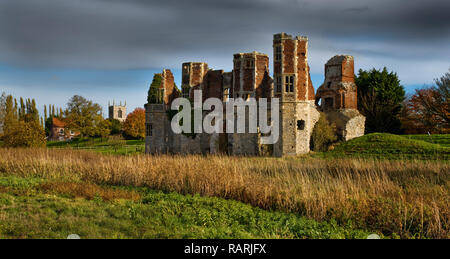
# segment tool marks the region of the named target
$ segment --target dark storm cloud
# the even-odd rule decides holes
[[[0,4],[0,63],[5,63],[24,66],[128,69],[135,68],[178,67],[180,62],[191,60],[205,60],[217,66],[231,66],[232,53],[257,50],[271,54],[271,34],[283,31],[294,34],[302,34],[310,37],[310,53],[318,61],[311,61],[314,70],[321,71],[324,61],[332,55],[343,52],[360,55],[362,60],[381,60],[394,57],[411,62],[417,62],[424,58],[445,64],[450,58],[450,19],[448,19],[449,1],[385,0],[373,1],[365,0],[343,1],[327,0],[306,1],[296,0],[200,0],[178,1],[173,0],[155,1],[133,0],[122,1],[118,0],[3,0]]]

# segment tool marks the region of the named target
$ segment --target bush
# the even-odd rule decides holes
[[[314,126],[311,138],[311,149],[315,151],[328,151],[329,146],[337,140],[336,128],[334,124],[330,125],[330,124],[323,113],[321,113],[318,121]]]
[[[148,103],[157,104],[155,103],[160,103],[160,101],[158,97],[158,90],[161,84],[162,78],[161,74],[154,74],[153,80],[149,88],[148,95],[147,99]]]

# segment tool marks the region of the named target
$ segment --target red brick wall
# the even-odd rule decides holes
[[[269,57],[267,56],[261,55],[257,55],[257,58],[255,63],[256,65],[256,72],[257,70],[256,77],[256,99],[263,98],[270,98],[271,96],[271,79],[269,75]]]
[[[350,57],[346,57],[348,58],[344,59],[341,65],[342,70],[342,74],[341,81],[345,83],[352,83],[354,84],[354,59]],[[343,103],[341,107],[343,108],[350,109],[357,109],[357,98],[356,85],[353,85],[353,87],[352,87],[343,93]]]
[[[170,105],[173,100],[178,97],[178,91],[176,91],[174,81],[174,77],[171,71],[167,69],[164,69],[162,75],[161,87],[164,87],[165,89],[164,103],[168,105]]]
[[[276,61],[274,64],[274,74],[280,74],[281,72],[281,62]]]
[[[243,90],[246,91],[251,91],[255,90],[254,74],[253,69],[244,69],[243,78]]]
[[[323,98],[330,95],[334,96],[334,109],[357,109],[357,87],[354,82],[354,60],[352,56],[346,56],[342,55],[340,56],[335,56],[329,60],[325,66],[325,80],[324,84],[319,88],[320,92],[316,98]],[[331,83],[330,88],[328,90],[328,84]]]
[[[270,97],[271,93],[271,79],[269,75],[269,57],[264,54],[256,52],[251,53],[237,54],[234,55],[234,79],[234,94],[238,94],[241,89],[241,83],[242,85],[242,91],[245,91],[247,95],[247,93],[253,92],[255,97],[257,98],[265,96],[266,98]]]
[[[294,63],[295,45],[295,41],[293,40],[285,39],[283,45],[283,53],[282,51],[283,59],[283,67],[284,73],[294,73]]]
[[[344,61],[342,64],[342,79],[340,79],[344,82],[354,82],[354,63],[353,59],[347,59],[347,61]]]
[[[223,92],[223,88],[222,84],[223,80],[223,70],[211,70],[207,73],[207,77],[206,83],[203,90],[203,100],[205,100],[208,98],[217,98],[222,99]]]
[[[297,100],[303,101],[307,100],[307,86],[309,78],[307,69],[308,67],[306,60],[307,46],[307,41],[305,40],[298,40],[297,47],[297,54],[296,52],[298,64],[297,65]]]
[[[240,69],[241,61],[235,59],[234,62],[234,67],[233,71],[234,75],[233,74],[234,85],[233,83],[234,87],[233,92],[236,93],[238,93],[240,90]]]
[[[357,95],[356,91],[354,92],[348,92],[344,94],[345,99],[344,101],[345,107],[343,108],[352,109],[357,109]]]
[[[222,77],[223,79],[223,81],[222,86],[224,90],[225,87],[229,88],[231,98],[232,96],[233,98],[233,90],[232,86],[233,82],[233,72],[225,72]]]
[[[201,85],[208,71],[208,66],[204,63],[193,63],[191,67],[191,75],[190,84],[193,86]]]

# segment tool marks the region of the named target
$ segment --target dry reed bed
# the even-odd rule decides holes
[[[350,219],[356,226],[381,231],[386,234],[396,233],[405,237],[415,235],[421,237],[449,237],[449,212],[450,164],[446,162],[426,161],[384,161],[353,159],[338,159],[328,160],[308,158],[288,159],[264,158],[250,158],[219,156],[148,156],[144,155],[128,156],[113,156],[81,151],[42,149],[0,149],[0,173],[41,177],[49,179],[71,181],[83,181],[101,184],[144,186],[160,190],[220,197],[237,200],[267,209],[277,209],[294,212],[319,220],[335,219],[341,223],[347,223]]]

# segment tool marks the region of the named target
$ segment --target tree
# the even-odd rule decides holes
[[[0,136],[4,135],[3,134],[3,129],[5,117],[6,109],[6,95],[3,91],[0,97]]]
[[[10,95],[8,95],[6,99],[5,108],[5,112],[4,125],[5,129],[13,125],[18,121],[18,119],[17,104],[15,100],[13,102],[13,97]]]
[[[107,119],[109,120],[111,124],[110,129],[112,135],[115,135],[120,134],[120,133],[122,129],[122,124],[119,120],[115,119]]]
[[[110,135],[111,131],[111,123],[109,120],[101,118],[103,119],[100,120],[99,118],[99,122],[96,126],[96,136],[101,137],[102,139],[107,137]]]
[[[48,116],[47,115],[47,107],[48,106],[44,105],[44,121],[47,120]]]
[[[416,89],[415,94],[408,98],[403,114],[403,123],[408,133],[450,133],[450,102],[449,98],[450,84],[450,73],[447,73],[439,79],[435,79],[436,86],[427,87],[420,89]]]
[[[74,131],[80,132],[81,136],[88,136],[92,137],[98,135],[98,131],[97,127],[102,127],[103,125],[102,109],[100,105],[84,98],[84,97],[78,95],[74,95],[69,101],[67,105],[68,114],[66,120],[68,128]]]
[[[23,119],[25,115],[25,105],[24,101],[22,97],[20,97],[20,106],[18,112],[19,119]]]
[[[327,120],[325,115],[322,112],[318,121],[315,125],[312,132],[311,139],[311,146],[312,150],[317,151],[328,151],[329,146],[337,140],[336,127],[333,123],[331,126],[328,120]]]
[[[434,93],[433,98],[435,102],[433,106],[430,108],[435,116],[442,121],[442,127],[449,129],[450,127],[450,67],[448,72],[438,79],[435,79],[436,87],[433,87]]]
[[[35,100],[33,99],[28,99],[26,100],[26,104],[25,115],[24,113],[23,118],[26,122],[35,121],[39,121],[39,113],[37,109]]]
[[[53,121],[53,117],[51,116],[50,116],[45,120],[44,125],[45,123],[45,132],[46,136],[49,136],[50,134],[50,129],[52,125]]]
[[[138,138],[142,139],[145,138],[145,110],[142,108],[136,108],[132,113],[128,114],[128,115],[123,125],[124,134],[127,136],[134,138]]]
[[[382,71],[374,69],[368,71],[364,71],[360,69],[356,78],[355,81],[358,87],[358,108],[363,115],[366,116],[366,123],[365,127],[366,133],[378,132],[401,133],[401,123],[399,118],[399,114],[402,108],[402,103],[405,98],[405,92],[396,73],[387,71],[386,66]]]
[[[115,135],[117,136],[111,136],[108,138],[108,142],[110,146],[114,149],[114,152],[117,152],[117,150],[125,146],[126,144],[125,138],[124,140],[122,136]]]
[[[30,122],[26,122],[22,120],[16,123],[15,127],[11,127],[5,134],[4,141],[5,146],[10,147],[44,147],[46,142],[44,129],[41,126],[39,122],[34,121]]]
[[[20,99],[20,107],[18,107],[16,99],[13,102],[13,98],[10,94],[6,99],[4,125],[4,145],[8,147],[40,147],[45,146],[46,141],[45,138],[45,132],[40,123],[38,114],[35,103],[29,99],[24,104],[23,98]]]
[[[147,101],[149,102],[147,103],[151,103],[155,104],[159,102],[158,98],[158,94],[159,88],[161,84],[162,78],[161,74],[154,74],[153,80],[149,88]]]

